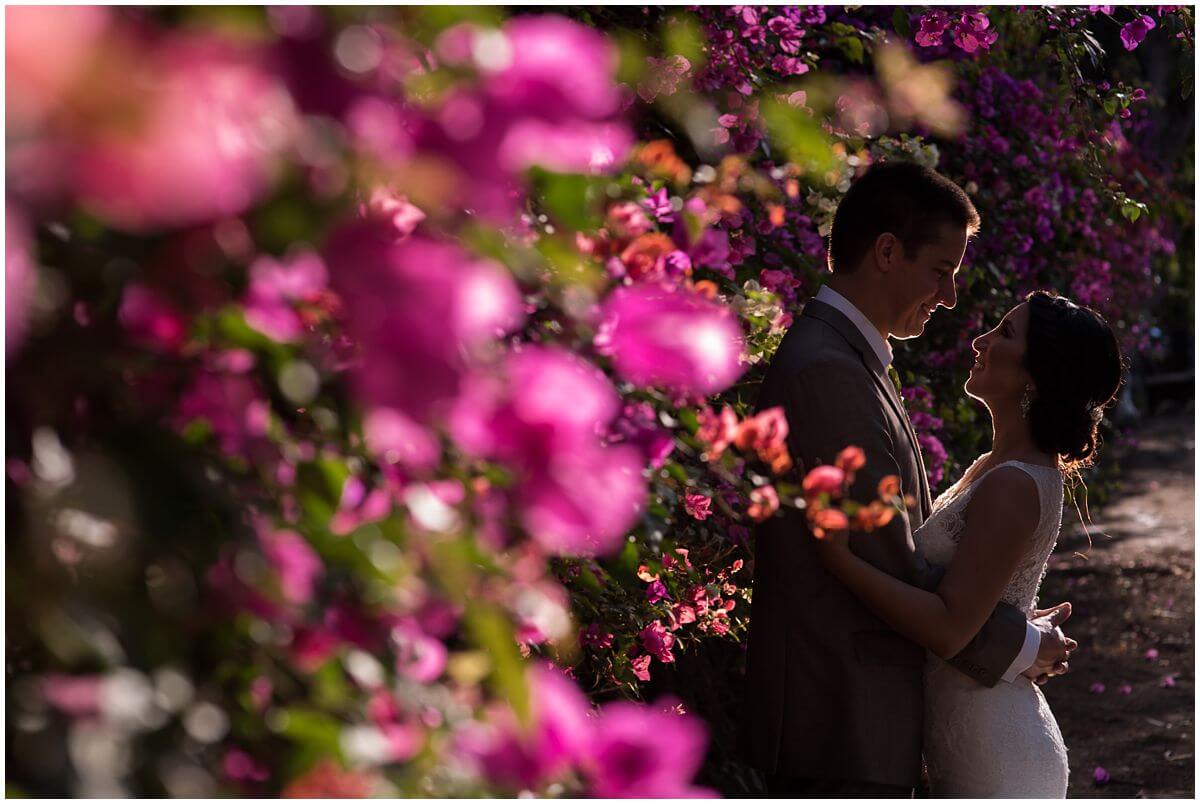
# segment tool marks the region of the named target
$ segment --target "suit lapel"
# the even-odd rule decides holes
[[[931,508],[931,497],[921,450],[904,405],[884,366],[880,364],[878,357],[857,327],[844,315],[832,306],[813,298],[805,304],[802,315],[818,319],[831,326],[858,352],[875,384],[882,390],[894,413],[902,424],[918,466],[918,483],[920,491],[920,502],[923,518],[928,518]]]

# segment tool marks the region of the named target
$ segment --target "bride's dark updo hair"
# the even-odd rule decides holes
[[[1035,291],[1027,296],[1029,319],[1024,363],[1036,386],[1027,414],[1035,444],[1044,452],[1059,456],[1065,472],[1091,465],[1099,448],[1098,427],[1105,408],[1113,402],[1120,386],[1123,366],[1120,349],[1115,333],[1102,316],[1093,310],[1043,291]]]

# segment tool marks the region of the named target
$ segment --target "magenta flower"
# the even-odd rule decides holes
[[[418,225],[427,217],[423,211],[408,201],[405,196],[398,195],[381,186],[371,191],[368,201],[360,207],[360,214],[367,218],[383,221],[390,226],[397,240],[403,240],[413,233]]]
[[[1106,689],[1105,685],[1101,682],[1093,682],[1089,688],[1089,692],[1093,694],[1102,694]]]
[[[669,592],[661,580],[656,579],[650,582],[646,589],[647,602],[654,603],[670,598]]]
[[[845,472],[836,466],[830,465],[820,465],[809,471],[803,482],[803,488],[806,494],[837,494],[841,492],[842,486],[845,481]]]
[[[675,659],[671,650],[674,643],[674,637],[663,624],[660,620],[655,620],[639,632],[639,638],[646,653],[664,663],[672,663]]]
[[[326,287],[328,276],[324,264],[319,256],[311,252],[303,252],[281,262],[269,257],[261,257],[249,267],[249,282],[244,303],[246,321],[250,326],[275,340],[285,342],[298,340],[304,334],[304,326],[295,308],[296,303],[314,300]]]
[[[609,703],[602,711],[584,769],[590,783],[589,795],[601,798],[686,798],[713,795],[710,791],[692,787],[690,783],[704,758],[706,737],[704,726],[694,717],[677,714],[669,702],[660,701],[654,706],[641,706],[626,702]]]
[[[581,645],[598,649],[605,649],[611,647],[613,643],[613,634],[608,632],[600,627],[599,623],[591,623],[587,628],[581,630],[579,638]]]
[[[657,386],[681,393],[707,396],[725,389],[742,373],[740,358],[743,348],[742,330],[729,309],[695,294],[646,284],[619,288],[609,296],[602,308],[602,325],[595,339],[597,349],[611,357],[617,374],[638,386]]]
[[[180,397],[175,421],[181,428],[198,418],[207,421],[220,449],[227,454],[246,457],[257,446],[265,442],[270,414],[268,404],[257,382],[248,375],[205,370],[194,375],[192,382]]]
[[[237,782],[265,782],[270,776],[268,768],[255,760],[244,751],[238,748],[231,748],[225,754],[222,760],[222,772],[227,779]]]
[[[649,681],[651,676],[649,669],[652,658],[649,654],[644,654],[631,659],[631,669],[633,674],[638,680],[645,681]]]
[[[1118,688],[1118,694],[1123,695],[1130,695],[1132,692],[1132,686],[1127,683],[1122,683]]]
[[[951,23],[951,18],[946,11],[935,9],[923,15],[919,21],[919,28],[915,36],[916,43],[922,47],[934,47],[941,44],[945,33]]]
[[[605,227],[615,236],[622,238],[634,238],[651,230],[652,224],[639,204],[628,201],[615,204],[609,207],[606,217]]]
[[[118,315],[119,321],[132,340],[150,349],[165,352],[175,352],[183,343],[186,338],[187,323],[183,315],[159,293],[140,284],[129,284],[124,289]]]
[[[327,259],[335,288],[345,305],[349,330],[362,352],[362,361],[354,372],[355,387],[368,407],[392,407],[416,423],[425,424],[456,397],[471,354],[519,324],[523,316],[519,292],[509,273],[496,263],[471,256],[456,245],[414,236],[398,244],[389,228],[365,221],[339,228],[329,239]]]
[[[1121,41],[1127,51],[1135,50],[1145,38],[1149,31],[1157,26],[1153,18],[1147,15],[1141,15],[1121,28],[1120,35]]]
[[[393,627],[390,636],[396,658],[395,666],[397,674],[422,684],[427,684],[437,679],[445,669],[448,656],[447,648],[442,641],[425,633],[415,619],[406,619],[396,623]]]
[[[363,434],[367,449],[388,464],[397,464],[415,470],[426,470],[436,465],[441,453],[441,446],[433,433],[400,411],[392,408],[380,407],[367,412],[363,422]]]
[[[296,120],[288,93],[257,61],[257,54],[229,41],[194,35],[160,39],[149,47],[127,42],[121,45],[140,52],[127,63],[137,66],[135,74],[108,76],[112,84],[131,88],[128,99],[138,112],[120,118],[134,125],[100,126],[70,134],[81,139],[78,161],[73,166],[73,184],[82,203],[114,227],[136,232],[187,225],[240,214],[250,207],[272,184],[278,159],[291,139]]]
[[[1174,688],[1176,685],[1177,674],[1168,674],[1161,679],[1159,686],[1163,688]]]
[[[1144,655],[1146,660],[1151,661],[1156,661],[1159,657],[1159,651],[1155,648],[1150,648],[1146,650]]]
[[[1096,766],[1093,772],[1093,780],[1096,785],[1105,785],[1112,779],[1109,773],[1103,766]]]
[[[10,203],[6,216],[5,327],[6,358],[11,358],[23,340],[28,326],[29,314],[37,284],[37,275],[33,255],[32,240],[24,218]],[[21,14],[13,14],[19,9],[10,9],[8,13],[10,42],[12,35],[12,18]],[[20,9],[20,11],[28,11],[37,9]]]
[[[601,554],[616,549],[644,503],[643,459],[638,449],[623,445],[604,446],[600,438],[619,407],[619,397],[601,371],[574,354],[556,347],[529,347],[509,355],[498,377],[474,376],[450,415],[451,435],[467,453],[503,461],[519,474],[515,496],[520,521],[533,538],[547,550],[567,554]],[[587,484],[576,482],[582,476],[589,479]]]
[[[565,772],[590,751],[594,728],[588,714],[591,708],[586,698],[560,670],[534,666],[527,671],[533,724],[529,730],[521,729],[507,709],[496,716],[490,732],[467,732],[463,740],[464,751],[477,761],[488,778],[497,784],[518,789],[536,789]]]
[[[349,476],[345,481],[337,510],[331,520],[329,527],[331,532],[337,535],[346,535],[365,524],[379,521],[387,517],[392,511],[392,496],[387,489],[378,488],[368,491],[361,479],[355,476]]]
[[[712,514],[711,507],[711,499],[705,495],[699,494],[685,494],[685,509],[690,516],[702,522]]]
[[[303,537],[293,531],[283,530],[275,531],[266,522],[258,528],[259,542],[266,558],[276,572],[282,597],[291,604],[302,606],[313,600],[315,586],[324,573],[324,565],[317,554]]]

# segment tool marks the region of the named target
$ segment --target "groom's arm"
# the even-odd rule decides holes
[[[880,401],[863,366],[837,359],[810,366],[785,387],[790,409],[803,412],[789,434],[789,447],[798,470],[802,473],[819,464],[832,464],[841,450],[850,444],[864,449],[867,464],[857,473],[849,496],[863,503],[876,498],[879,481],[889,474],[903,477],[897,458],[898,451],[909,449],[907,439],[901,444],[895,443]],[[1026,617],[1015,607],[1001,603],[967,647],[949,661],[954,667],[982,685],[992,687],[1002,679],[1010,681],[1033,664],[1041,634],[1028,627]],[[870,533],[850,533],[849,548],[864,561],[912,585],[934,592],[945,570],[923,560],[915,550],[907,511],[901,511],[889,524]],[[902,492],[917,495],[917,488],[903,488]]]

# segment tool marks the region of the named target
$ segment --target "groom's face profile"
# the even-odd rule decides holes
[[[932,239],[907,253],[899,239],[893,238],[890,244],[877,245],[887,263],[883,273],[891,310],[889,333],[895,338],[904,339],[920,336],[937,306],[953,308],[956,303],[955,278],[966,248],[968,233],[965,228],[951,224],[938,224]],[[885,234],[880,239],[891,237]]]

